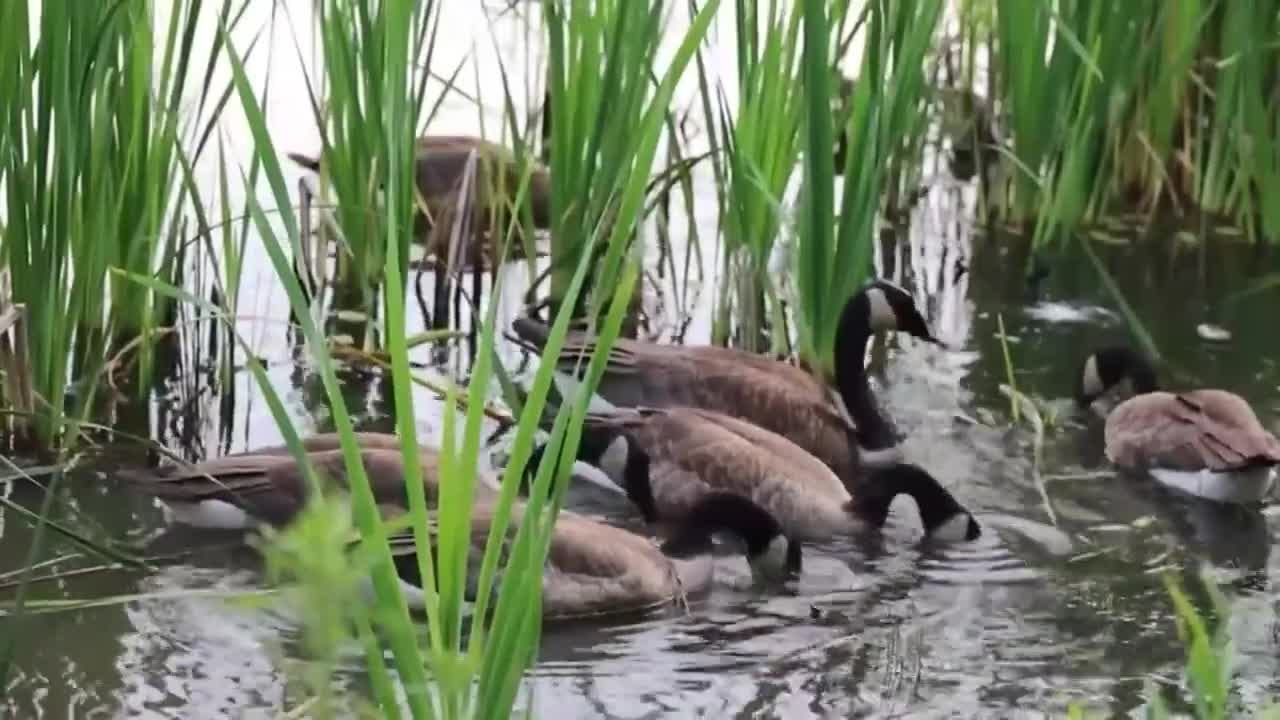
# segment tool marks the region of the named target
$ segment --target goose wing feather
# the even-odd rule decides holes
[[[1137,396],[1116,407],[1108,416],[1105,433],[1108,458],[1120,465],[1139,467],[1157,466],[1177,470],[1207,470],[1222,472],[1260,463],[1273,464],[1280,463],[1280,441],[1262,426],[1247,402],[1234,393],[1209,389],[1182,393],[1154,392]]]
[[[548,616],[557,618],[580,617],[646,610],[666,604],[674,598],[679,586],[676,566],[655,544],[645,537],[573,514],[562,512],[557,521],[548,558],[549,562],[543,578],[543,605]],[[704,565],[710,563],[707,557],[694,562]]]
[[[703,495],[712,490],[730,492],[748,497],[774,514],[788,532],[802,531],[810,524],[821,533],[853,522],[845,508],[851,496],[831,470],[785,438],[721,414],[688,408],[642,409],[636,412],[647,420],[631,431],[631,436],[650,457],[651,481],[660,516],[675,520],[689,510]]]
[[[744,380],[766,381],[786,389],[787,393],[821,403],[828,402],[825,384],[804,369],[787,362],[745,351],[713,345],[690,346],[647,342],[628,338],[617,338],[611,346],[601,386],[654,381],[658,388],[644,388],[649,391],[640,397],[663,398],[662,384],[674,384],[676,393],[690,383],[697,384],[703,375],[727,375]],[[581,377],[597,347],[596,339],[584,332],[573,332],[566,337],[557,360],[557,368]],[[520,338],[540,349],[545,346],[549,330],[544,324],[529,318],[516,318],[512,327]],[[668,403],[650,400],[647,405],[686,404],[682,401]],[[635,406],[645,403],[620,401],[615,404]],[[613,388],[617,392],[623,392],[623,388]]]
[[[400,450],[399,439],[396,434],[376,432],[354,432],[356,444],[363,449],[381,449]],[[319,453],[341,449],[341,438],[339,433],[320,433],[299,439],[304,452]],[[279,444],[254,449],[242,455],[289,455],[290,451],[287,445]]]
[[[779,485],[800,489],[807,494],[818,494],[847,499],[848,494],[830,469],[790,440],[745,421],[712,411],[682,407],[666,409],[641,409],[652,419],[643,427],[647,432],[638,434],[652,459],[669,462],[691,471],[718,489],[737,491]]]
[[[853,427],[826,399],[793,392],[788,383],[777,376],[748,367],[693,370],[676,363],[662,371],[656,370],[629,378],[625,382],[610,384],[607,376],[601,379],[599,393],[619,407],[678,408],[703,409],[725,416],[738,418],[794,445],[793,451],[813,456],[843,479],[853,479],[860,475]]]
[[[616,407],[697,407],[744,418],[791,440],[832,469],[849,487],[861,475],[853,426],[835,406],[825,385],[802,368],[763,356],[716,346],[659,345],[619,337],[612,346],[604,372],[597,385],[597,393]],[[562,371],[582,375],[596,346],[592,338],[577,332],[566,341],[556,366]],[[540,348],[545,344],[546,326],[527,318],[519,318],[512,324],[518,337]]]
[[[674,566],[650,540],[621,529],[595,522],[571,511],[562,510],[558,516],[542,577],[542,603],[545,616],[555,618],[577,617],[645,609],[669,602],[675,591]],[[479,567],[493,517],[493,506],[486,504],[474,508],[468,560],[473,569]],[[412,535],[406,531],[390,537],[391,548],[403,575],[418,583],[416,567],[411,564],[415,549]],[[505,555],[522,519],[523,507],[515,506],[502,551]],[[478,590],[474,583],[476,572],[470,572],[467,596],[473,599]]]

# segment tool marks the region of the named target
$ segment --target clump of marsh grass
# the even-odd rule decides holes
[[[420,72],[417,78],[389,65],[407,62],[407,68],[430,68],[431,52],[439,25],[439,6],[432,0],[417,4],[399,27],[388,23],[394,10],[389,3],[366,4],[344,0],[323,0],[315,4],[314,19],[324,59],[324,100],[320,100],[321,91],[307,78],[313,113],[321,133],[320,157],[323,189],[332,189],[335,200],[334,215],[341,237],[335,282],[342,304],[367,311],[372,308],[383,277],[384,257],[389,250],[386,225],[399,217],[398,209],[391,205],[399,194],[380,184],[389,169],[379,166],[395,132],[407,133],[410,140],[394,139],[409,161],[415,156],[413,134],[420,122],[426,93],[427,72]],[[400,128],[388,116],[394,98],[406,97],[407,114]],[[399,254],[393,258],[402,276],[408,270],[408,242],[399,244]],[[392,74],[402,77],[401,85],[388,87],[387,80]],[[396,231],[408,235],[413,223],[397,224]],[[301,243],[311,240],[303,237],[295,251],[301,256]]]
[[[545,0],[543,6],[549,50],[548,82],[551,116],[549,161],[552,189],[550,304],[554,309],[562,302],[581,257],[599,252],[605,276],[616,274],[641,214],[656,151],[676,83],[693,56],[720,4],[712,0],[698,10],[664,70],[658,73],[658,57],[666,7],[664,2],[641,3],[613,0],[588,3]],[[578,315],[597,315],[602,300],[611,296],[610,289],[593,281],[580,302],[589,302],[593,309],[577,308]]]
[[[997,0],[993,14],[979,3],[965,5],[968,24],[994,25],[995,90],[1003,106],[1012,142],[1012,182],[991,197],[1006,217],[1017,223],[1034,222],[1037,247],[1125,205],[1153,214],[1165,208],[1181,213],[1193,207],[1235,221],[1256,238],[1280,239],[1280,213],[1257,200],[1274,194],[1280,174],[1280,128],[1274,121],[1275,89],[1270,81],[1280,60],[1272,41],[1280,22],[1275,13],[1254,3],[1185,2],[1172,5],[1153,1],[1117,4],[1067,2],[1054,5]]]
[[[235,26],[246,2],[175,2],[163,14],[145,0],[125,0],[113,3],[45,3],[33,28],[28,2],[3,3],[0,14],[0,96],[0,184],[5,190],[5,214],[0,226],[0,258],[12,284],[10,302],[25,309],[34,418],[28,439],[43,446],[57,445],[76,432],[74,424],[89,412],[105,365],[115,351],[131,344],[139,349],[138,377],[143,388],[152,371],[153,342],[159,327],[171,322],[172,302],[107,271],[111,267],[176,283],[183,273],[184,211],[201,201],[190,170],[203,151],[223,106],[223,97],[211,85],[212,70],[223,54],[220,43],[199,49],[197,27],[210,21]]]
[[[828,17],[827,3],[811,0],[803,3],[803,72],[805,100],[804,133],[805,163],[800,234],[795,253],[795,270],[800,353],[809,366],[826,377],[832,373],[836,324],[846,299],[864,282],[871,269],[872,243],[877,232],[884,191],[890,181],[889,168],[904,140],[901,131],[903,119],[919,105],[924,89],[924,60],[943,6],[939,0],[912,0],[904,2],[872,4],[867,22],[865,47],[857,80],[848,99],[848,118],[844,131],[847,148],[843,170],[843,189],[838,210],[835,205],[832,100],[831,26],[847,11],[847,3],[836,3]]]
[[[779,3],[739,0],[735,4],[736,36],[738,48],[737,77],[738,106],[730,121],[729,108],[721,107],[720,120],[727,167],[724,206],[724,277],[732,279],[722,284],[717,302],[716,342],[727,341],[731,314],[741,326],[740,343],[744,349],[759,351],[760,333],[771,318],[777,319],[782,311],[770,280],[769,265],[784,218],[783,197],[794,173],[800,149],[803,106],[799,36],[802,7],[799,3],[788,8]],[[772,350],[782,352],[786,338],[776,332]]]

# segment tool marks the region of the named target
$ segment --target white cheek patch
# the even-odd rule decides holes
[[[624,474],[628,458],[629,448],[627,439],[623,436],[619,435],[611,441],[602,455],[599,464],[600,469],[618,486],[623,486],[625,481]]]
[[[779,535],[771,540],[765,550],[753,560],[752,565],[753,574],[763,577],[779,577],[785,575],[787,571],[787,561],[789,546],[789,542],[785,536]]]
[[[952,517],[935,528],[930,535],[931,539],[949,543],[966,541],[969,528],[970,516],[966,513],[961,512],[956,514]]]
[[[1101,394],[1104,390],[1102,381],[1098,372],[1096,355],[1090,355],[1087,359],[1083,368],[1082,385],[1082,389],[1086,396],[1095,396]]]
[[[870,329],[874,331],[888,331],[897,329],[897,318],[883,290],[879,288],[872,288],[866,291],[869,304],[869,319]]]

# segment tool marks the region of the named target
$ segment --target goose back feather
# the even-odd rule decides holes
[[[712,410],[728,416],[743,417],[776,434],[786,437],[828,466],[849,486],[862,474],[855,429],[831,401],[828,391],[814,376],[792,365],[749,353],[720,347],[663,345],[619,338],[611,349],[605,369],[597,385],[597,394],[615,408],[656,408],[685,407]],[[595,349],[594,340],[575,338],[566,342],[556,366],[564,374],[559,381],[577,380]],[[521,317],[514,322],[519,335],[524,338],[543,338],[540,324]]]
[[[883,524],[889,505],[898,492],[908,492],[915,498],[928,533],[942,526],[945,532],[971,539],[978,533],[970,515],[928,473],[896,467],[889,471],[878,470],[852,495],[829,467],[786,438],[748,422],[706,409],[680,407],[652,408],[641,407],[587,415],[580,459],[597,464],[634,498],[649,493],[653,511],[650,521],[678,521],[700,498],[711,492],[728,492],[746,497],[775,516],[787,535],[803,540],[823,540]],[[614,441],[618,436],[625,441],[628,455],[634,453],[646,459],[643,464],[617,458]],[[958,517],[965,521],[951,528],[950,521]],[[643,496],[636,505],[646,507]]]
[[[1178,470],[1207,470],[1223,472],[1255,465],[1274,465],[1280,462],[1280,441],[1262,426],[1250,405],[1236,394],[1214,389],[1202,389],[1177,394],[1159,391],[1136,396],[1117,406],[1108,417],[1105,432],[1107,455],[1115,464],[1136,467],[1155,466]]]
[[[245,529],[262,522],[282,524],[292,519],[305,504],[309,488],[301,467],[286,449],[270,447],[260,450],[214,458],[192,465],[173,465],[152,470],[122,472],[121,477],[140,491],[161,500],[181,523],[213,528]],[[359,455],[376,502],[408,506],[403,459],[395,436],[383,436],[396,441],[395,449],[376,446],[385,439],[376,440]],[[350,486],[342,449],[329,449],[331,438],[319,437],[309,442],[308,458],[323,482],[328,480],[344,490]],[[439,486],[439,455],[424,448],[419,454],[421,476],[428,502],[436,502]],[[497,497],[496,481],[481,473],[473,486],[476,500]]]

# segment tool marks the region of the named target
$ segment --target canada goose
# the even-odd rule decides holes
[[[188,466],[174,465],[151,470],[122,472],[120,476],[141,492],[160,499],[178,523],[213,529],[249,529],[261,522],[284,524],[293,518],[303,507],[309,488],[301,467],[283,444],[216,458]],[[407,506],[403,460],[397,436],[379,433],[356,433],[361,460],[376,501]],[[346,487],[347,473],[338,434],[329,433],[306,438],[301,442],[316,473]],[[430,503],[436,498],[440,479],[437,453],[422,447],[419,456],[426,497]],[[477,475],[473,493],[477,502],[496,497],[498,482],[484,472]]]
[[[552,533],[542,584],[542,606],[544,619],[564,619],[638,612],[659,608],[689,595],[705,593],[712,579],[712,538],[719,533],[729,533],[741,541],[754,579],[769,581],[779,580],[799,572],[801,565],[801,543],[786,537],[776,519],[752,501],[734,494],[722,493],[704,495],[660,545],[635,533],[561,509]],[[419,610],[424,603],[412,533],[403,530],[389,539],[407,605]],[[477,504],[472,517],[471,562],[478,566],[491,527],[493,504]],[[510,531],[512,538],[526,508],[518,502],[513,508]],[[475,598],[477,574],[469,571],[467,599]]]
[[[892,502],[900,492],[911,496],[917,505],[926,536],[946,543],[977,539],[981,531],[977,522],[939,482],[918,466],[901,464],[875,469],[851,492],[826,465],[786,438],[751,423],[713,411],[689,407],[641,408],[587,414],[576,458],[598,468],[629,495],[648,522],[678,522],[708,493],[726,492],[748,497],[778,520],[786,535],[800,541],[819,541],[883,526]]]
[[[543,607],[545,617],[567,617],[642,610],[706,589],[711,579],[711,539],[721,531],[741,539],[754,576],[772,580],[800,571],[801,545],[783,536],[777,520],[751,501],[732,494],[708,495],[691,510],[660,548],[639,535],[563,510],[558,515],[543,582]],[[262,452],[229,456],[202,463],[193,468],[126,474],[142,491],[160,498],[174,509],[177,521],[208,527],[243,529],[263,524],[279,527],[288,525],[304,505],[307,487],[292,456],[275,447]],[[360,453],[381,513],[400,516],[407,507],[399,449],[368,447]],[[413,535],[407,531],[392,535],[391,548],[409,605],[422,608],[421,583],[413,557]],[[482,554],[487,538],[497,493],[477,480],[471,537],[473,555]],[[337,436],[313,437],[310,459],[319,472],[345,484],[345,468],[340,450],[331,449]],[[430,453],[424,453],[424,478],[429,501],[435,497],[439,480]],[[397,442],[394,436],[372,434],[370,445]],[[524,505],[513,505],[512,533],[523,516]],[[474,583],[477,574],[471,571],[469,581]]]
[[[614,342],[596,392],[610,407],[697,407],[740,418],[784,436],[828,465],[849,489],[857,487],[864,466],[883,466],[899,461],[898,442],[890,423],[878,410],[864,368],[865,349],[873,332],[898,330],[940,345],[908,293],[893,283],[877,279],[850,297],[842,311],[835,339],[835,390],[802,368],[761,355],[713,345],[667,345],[620,338]],[[558,360],[557,384],[565,397],[572,395],[594,349],[594,340],[576,332],[567,337]],[[535,319],[519,317],[512,324],[518,339],[539,353],[544,348],[549,328]],[[837,396],[853,424],[840,412]]]
[[[1144,471],[1160,483],[1189,494],[1220,502],[1251,503],[1260,501],[1272,487],[1276,465],[1280,463],[1280,441],[1262,426],[1248,403],[1241,396],[1219,389],[1199,389],[1174,393],[1158,390],[1155,371],[1146,357],[1126,347],[1106,347],[1086,357],[1079,370],[1076,397],[1079,406],[1092,409],[1105,404],[1108,394],[1125,384],[1135,393],[1105,414],[1105,456],[1122,469]]]
[[[414,218],[414,237],[417,242],[428,241],[430,250],[438,258],[446,258],[454,213],[459,205],[459,192],[470,154],[473,150],[478,154],[474,182],[479,237],[503,236],[511,216],[507,213],[520,186],[523,170],[514,153],[503,145],[472,136],[444,135],[424,135],[415,142],[415,182],[430,217],[419,206]],[[534,229],[548,229],[551,224],[551,188],[549,171],[544,165],[534,162],[524,194]],[[288,152],[289,159],[309,170],[320,173],[321,158]],[[477,264],[492,251],[487,242],[471,244],[466,264]],[[513,241],[510,248],[510,259],[525,258],[524,243]],[[516,224],[516,238],[522,238],[520,225]]]

